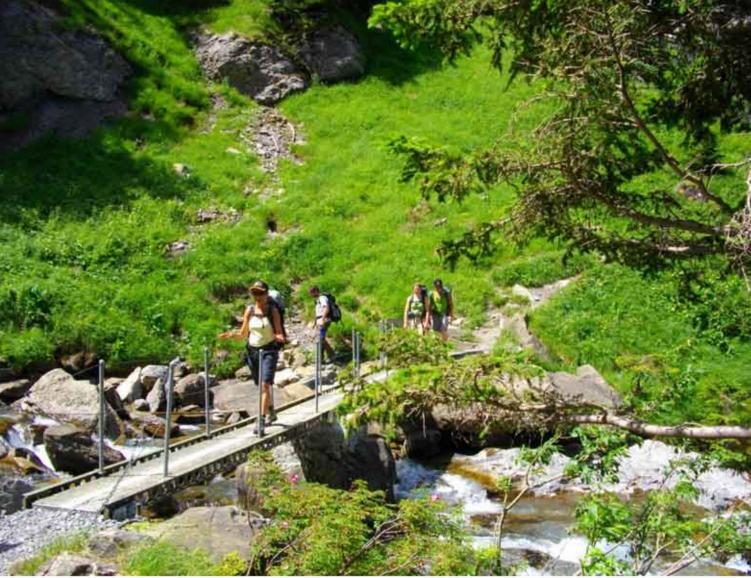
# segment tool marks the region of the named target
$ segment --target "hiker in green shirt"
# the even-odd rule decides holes
[[[450,289],[444,286],[441,279],[435,279],[433,283],[433,289],[430,294],[430,313],[433,330],[440,333],[446,342],[448,339],[448,327],[454,316],[454,309],[453,298]]]

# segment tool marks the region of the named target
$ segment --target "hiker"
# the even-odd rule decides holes
[[[409,329],[415,329],[422,335],[426,334],[429,324],[429,304],[427,287],[421,284],[417,283],[413,286],[413,290],[406,300],[403,317],[403,327]]]
[[[433,283],[433,290],[430,294],[430,316],[433,330],[441,334],[444,341],[448,341],[448,327],[454,316],[454,307],[453,298],[450,289],[444,286],[441,279],[435,279]]]
[[[280,350],[285,342],[285,334],[282,317],[279,307],[269,295],[269,288],[265,282],[258,280],[251,285],[249,290],[255,301],[246,307],[243,317],[242,325],[239,331],[229,331],[218,335],[224,339],[247,339],[247,358],[252,378],[257,386],[259,379],[259,365],[260,351],[263,350],[263,366],[260,370],[262,383],[261,390],[261,400],[262,426],[264,415],[268,424],[276,419],[271,403],[271,393]]]
[[[317,336],[321,343],[323,349],[331,362],[335,356],[335,351],[326,338],[327,331],[335,316],[335,306],[331,295],[321,293],[319,286],[312,286],[309,291],[310,296],[314,298],[316,303],[315,310]]]

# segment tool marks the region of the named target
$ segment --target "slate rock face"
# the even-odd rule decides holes
[[[48,133],[53,133],[63,136],[82,136],[109,118],[124,114],[128,108],[123,89],[131,70],[127,62],[99,36],[88,31],[69,29],[62,25],[61,16],[47,5],[29,0],[7,0],[0,3],[0,121],[16,128],[3,130],[0,148],[11,148],[24,145]]]
[[[308,81],[304,72],[287,56],[277,47],[259,43],[232,33],[220,35],[201,35],[196,38],[197,47],[196,52],[199,62],[207,76],[214,81],[226,80],[241,92],[251,97],[259,103],[269,105],[278,102],[291,93],[303,90],[307,87]]]
[[[335,82],[360,78],[365,72],[365,58],[357,39],[352,33],[340,26],[329,29],[317,30],[304,37],[299,48],[299,54],[311,73],[315,75],[323,82]]]

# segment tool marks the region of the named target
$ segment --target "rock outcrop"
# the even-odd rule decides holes
[[[204,374],[190,374],[177,381],[174,390],[174,397],[177,405],[182,405],[182,406],[194,404],[199,406],[204,407],[205,403],[205,383]],[[209,387],[216,384],[216,380],[213,376],[209,376]],[[211,390],[209,393],[209,403],[211,399]]]
[[[119,529],[105,530],[94,535],[89,539],[88,546],[89,551],[99,557],[112,559],[117,557],[123,550],[152,540],[152,538],[143,534]]]
[[[143,532],[157,539],[190,549],[199,548],[207,552],[213,561],[218,562],[229,553],[235,552],[245,559],[249,554],[249,546],[254,534],[246,514],[233,506],[223,506],[221,507],[198,507],[190,508],[172,518],[161,523],[150,526]]]
[[[235,88],[262,104],[274,104],[293,92],[304,90],[309,85],[305,73],[277,47],[259,43],[233,33],[219,35],[201,35],[196,38],[196,54],[205,74],[212,80],[220,82],[226,79]]]
[[[62,369],[54,369],[41,377],[31,388],[27,396],[20,401],[21,408],[32,413],[41,414],[60,421],[74,424],[88,431],[93,431],[97,426],[99,418],[99,398],[96,386],[86,381],[78,381]],[[105,435],[115,438],[122,434],[122,425],[112,408],[105,404]]]
[[[83,430],[70,425],[60,425],[47,428],[44,434],[44,445],[51,462],[57,470],[61,470],[76,475],[85,473],[98,467],[98,448],[90,434]],[[104,452],[104,458],[105,464],[111,464],[123,460],[124,456],[119,452],[105,445]]]
[[[81,555],[68,552],[64,552],[52,558],[41,566],[36,575],[41,576],[114,576],[118,574],[118,568],[111,564],[102,563]]]
[[[0,124],[15,125],[16,129],[4,129],[0,143],[0,149],[22,146],[48,133],[64,136],[82,136],[98,126],[107,119],[124,114],[128,110],[123,88],[131,70],[127,62],[107,44],[103,38],[88,31],[72,29],[63,25],[61,16],[50,7],[53,3],[28,0],[8,0],[0,3]]]
[[[322,82],[335,82],[360,78],[365,72],[365,58],[357,39],[352,33],[340,26],[333,28],[317,30],[305,36],[299,46],[299,55],[312,75],[317,76]]]

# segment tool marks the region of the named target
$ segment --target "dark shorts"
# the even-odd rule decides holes
[[[448,315],[443,315],[435,313],[432,317],[432,322],[433,330],[437,332],[444,332],[448,330],[449,324],[448,319]]]
[[[272,344],[263,348],[262,366],[261,371],[263,383],[269,383],[273,384],[279,356],[279,347]],[[258,385],[259,367],[259,349],[254,347],[247,347],[247,361],[253,381]]]
[[[319,333],[319,338],[322,342],[326,337],[327,331],[330,325],[330,323],[324,323],[322,326],[318,327]]]

